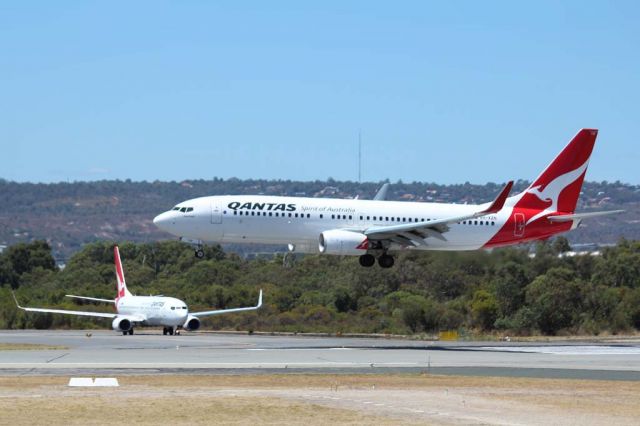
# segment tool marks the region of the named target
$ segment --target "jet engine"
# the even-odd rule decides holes
[[[123,332],[128,331],[132,329],[132,324],[130,320],[126,318],[123,318],[117,317],[113,320],[112,324],[112,328],[116,331]]]
[[[183,328],[184,329],[188,331],[194,331],[199,329],[200,325],[200,321],[197,317],[190,315],[187,318],[186,322],[184,323]]]
[[[341,255],[364,255],[369,247],[369,242],[366,236],[362,233],[343,230],[331,230],[320,233],[319,240],[319,251],[324,254]]]

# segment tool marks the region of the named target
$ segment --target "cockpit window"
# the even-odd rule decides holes
[[[181,207],[183,208],[180,208],[181,213],[182,212],[186,212],[187,208],[185,207]]]
[[[188,207],[186,210],[186,212],[191,212],[193,211],[193,207]]]
[[[174,211],[179,211],[180,209],[181,208],[177,206],[172,209]]]

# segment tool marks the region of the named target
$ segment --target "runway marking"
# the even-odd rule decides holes
[[[557,355],[640,355],[640,346],[598,346],[593,345],[589,346],[486,346],[469,349],[481,351],[512,352],[537,353]]]

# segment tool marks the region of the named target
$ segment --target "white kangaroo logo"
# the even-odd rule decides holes
[[[565,174],[559,176],[553,180],[541,190],[542,184],[527,190],[525,192],[534,195],[544,202],[551,202],[551,205],[542,211],[530,218],[526,223],[527,225],[537,219],[549,213],[553,213],[557,212],[559,195],[560,195],[561,191],[574,182],[586,171],[588,164],[588,158],[583,165]]]

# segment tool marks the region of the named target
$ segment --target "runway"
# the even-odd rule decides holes
[[[340,373],[427,372],[434,374],[493,376],[574,378],[640,381],[640,343],[606,344],[580,344],[574,343],[530,344],[499,342],[442,342],[384,339],[327,337],[275,336],[207,333],[185,333],[179,336],[164,336],[152,330],[131,336],[123,336],[111,331],[91,331],[91,338],[83,331],[0,331],[0,343],[54,345],[66,348],[57,350],[0,350],[0,375],[28,375],[117,372],[123,374],[235,374],[292,372]]]

